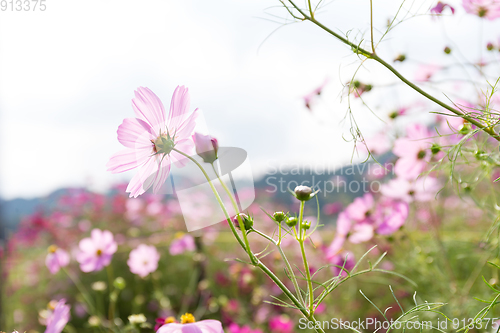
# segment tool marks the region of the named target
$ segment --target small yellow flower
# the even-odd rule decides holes
[[[192,314],[188,313],[185,313],[185,314],[181,316],[181,324],[193,323],[195,322],[195,318]]]

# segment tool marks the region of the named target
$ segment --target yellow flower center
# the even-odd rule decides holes
[[[174,323],[176,322],[176,319],[172,316],[168,316],[170,317],[165,318],[164,324],[165,322],[165,324]]]
[[[181,324],[193,323],[195,322],[195,318],[192,314],[188,313],[185,313],[185,314],[181,316]]]
[[[51,253],[55,253],[58,248],[56,245],[51,245],[50,247],[49,245],[48,252]]]
[[[183,237],[185,233],[180,231],[175,233],[175,238],[178,239],[182,238]]]
[[[96,253],[98,255],[96,256],[101,256],[102,254],[102,250],[100,249],[98,249]]]

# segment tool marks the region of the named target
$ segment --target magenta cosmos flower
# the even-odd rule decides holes
[[[174,256],[174,255],[178,255],[183,253],[187,251],[194,251],[196,248],[194,239],[191,235],[182,233],[183,232],[176,233],[176,237],[172,242],[169,249],[170,254]]]
[[[106,230],[102,231],[98,229],[93,229],[91,232],[91,237],[82,239],[79,244],[80,251],[77,255],[76,259],[80,263],[80,267],[83,272],[87,272],[98,271],[110,264],[113,255],[117,250],[117,244],[114,240],[113,234],[109,231]]]
[[[173,149],[175,149],[189,155],[193,152],[194,144],[191,137],[194,130],[197,115],[196,110],[189,115],[190,101],[188,89],[183,86],[178,86],[174,92],[171,102],[170,111],[167,118],[163,104],[157,96],[148,88],[140,87],[135,92],[135,97],[132,101],[132,105],[137,118],[126,118],[119,127],[117,132],[119,142],[124,145],[126,149],[113,155],[107,164],[108,170],[114,173],[119,173],[136,168],[140,169],[130,182],[126,190],[130,193],[130,197],[136,197],[142,194],[152,186],[153,192],[157,193],[169,175],[171,163],[173,162],[179,167],[185,166],[186,161],[185,157]]]
[[[500,0],[463,0],[462,4],[467,13],[473,14],[483,18],[487,18],[489,20],[493,20],[500,17]]]
[[[47,320],[47,325],[45,333],[61,333],[70,319],[70,306],[65,304],[65,299],[61,299],[55,307],[53,312]]]
[[[456,13],[455,12],[455,11],[454,7],[453,7],[448,4],[447,4],[440,1],[434,7],[430,9],[430,12],[434,14],[442,14],[444,9],[447,7],[451,10],[452,14]]]
[[[160,255],[155,247],[142,244],[135,249],[131,251],[127,263],[129,267],[131,272],[138,275],[143,278],[157,270],[158,266],[158,262],[160,258]]]
[[[68,253],[64,250],[54,245],[49,247],[48,252],[45,263],[51,274],[55,274],[59,271],[61,267],[64,267],[68,265],[70,261],[70,257]]]
[[[162,326],[158,329],[156,333],[224,333],[221,322],[214,320],[204,320],[197,322],[192,314],[187,313],[181,316],[181,323],[168,323]]]

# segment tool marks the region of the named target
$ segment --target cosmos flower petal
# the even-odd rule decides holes
[[[163,105],[161,101],[149,88],[143,87],[139,87],[135,92],[135,97],[132,101],[132,104],[137,117],[145,121],[153,128],[155,133],[159,131],[165,123],[165,110]]]
[[[118,137],[118,141],[126,147],[139,149],[152,147],[151,139],[154,139],[154,132],[150,125],[140,119],[134,118],[126,118],[118,128],[117,133]]]
[[[183,86],[178,86],[175,90],[171,101],[169,117],[168,120],[169,128],[178,128],[184,119],[186,114],[189,110],[190,104],[190,96],[187,88]]]
[[[127,187],[126,192],[130,193],[130,197],[136,197],[142,194],[151,187],[152,183],[152,177],[154,176],[155,168],[157,168],[157,163],[155,157],[150,157],[147,161],[139,170],[134,176]]]
[[[110,159],[107,164],[107,171],[111,171],[113,173],[119,173],[127,171],[135,168],[145,163],[148,158],[151,154],[150,149],[132,149],[128,148],[126,149],[114,154]]]
[[[170,161],[168,160],[164,160],[161,164],[161,165],[158,169],[153,185],[153,193],[157,194],[167,179],[170,172],[170,166],[171,168]]]

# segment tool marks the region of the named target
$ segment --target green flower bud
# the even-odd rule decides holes
[[[114,280],[113,285],[116,289],[121,290],[125,289],[126,285],[126,281],[121,277],[118,277]]]
[[[313,193],[311,188],[307,186],[300,185],[295,188],[294,193],[296,198],[301,201],[307,201],[312,198],[313,194],[311,193]]]
[[[446,46],[443,51],[444,51],[445,54],[450,54],[452,50],[447,46]]]
[[[280,212],[275,212],[272,217],[276,222],[280,223],[286,220],[287,218],[287,216],[285,212],[279,211]]]
[[[433,153],[434,155],[440,152],[441,151],[441,147],[437,144],[433,144],[431,148],[432,155]]]
[[[403,54],[399,54],[394,60],[394,62],[402,62],[406,60],[406,56]]]
[[[291,228],[296,226],[296,225],[298,221],[299,220],[295,217],[290,217],[286,222],[287,226]]]
[[[303,220],[301,224],[302,229],[306,230],[310,229],[311,225],[311,222],[306,220]]]
[[[488,42],[486,47],[488,51],[492,51],[494,49],[494,45],[490,42]]]
[[[240,225],[238,220],[238,216],[240,217],[243,223],[245,230],[248,230],[252,228],[253,226],[253,219],[247,215],[243,213],[240,213],[233,218],[233,222],[236,228],[240,229]]]

